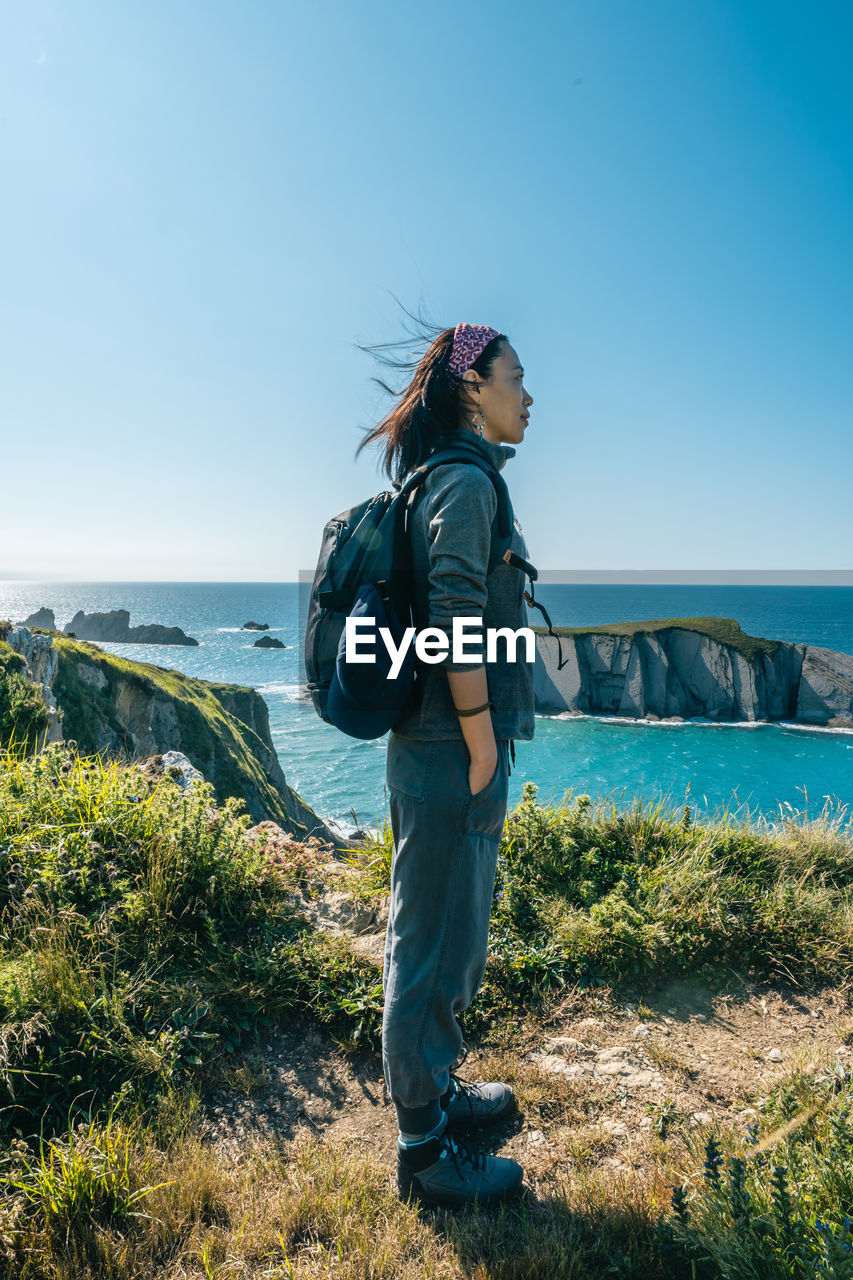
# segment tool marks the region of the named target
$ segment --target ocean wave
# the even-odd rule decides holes
[[[804,732],[834,735],[842,735],[853,736],[853,728],[837,726],[826,726],[810,725],[797,722],[780,721],[776,723],[782,728]]]
[[[275,683],[256,685],[256,689],[262,696],[273,695],[283,695],[287,701],[304,701],[309,695],[297,684]]]
[[[727,730],[754,730],[770,728],[792,730],[807,733],[853,736],[853,728],[834,726],[820,726],[797,722],[757,720],[753,721],[720,721],[699,717],[681,720],[650,719],[611,715],[596,715],[566,711],[558,713],[536,713],[536,719],[570,722],[575,721],[593,721],[607,725],[638,726],[666,729],[677,729],[697,727]]]

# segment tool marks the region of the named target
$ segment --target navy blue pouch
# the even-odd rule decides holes
[[[397,650],[406,632],[392,606],[386,602],[374,584],[367,581],[358,591],[348,617],[374,620],[373,626],[360,628],[358,649],[363,654],[373,653],[375,662],[346,662],[346,627],[341,633],[334,672],[329,686],[327,708],[329,721],[347,735],[362,739],[376,738],[385,734],[401,716],[415,685],[415,661],[414,644],[409,645],[397,676],[390,679],[392,657],[379,632],[380,627],[388,628]]]

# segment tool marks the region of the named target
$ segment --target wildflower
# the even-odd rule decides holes
[[[720,1176],[718,1167],[722,1162],[722,1150],[719,1143],[712,1137],[708,1139],[705,1148],[706,1158],[704,1162],[704,1166],[705,1170],[704,1177],[718,1185]]]

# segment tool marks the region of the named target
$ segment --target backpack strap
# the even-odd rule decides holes
[[[512,535],[513,515],[507,486],[499,471],[477,451],[460,443],[435,452],[409,474],[400,487],[400,495],[405,503],[408,517],[414,496],[428,473],[438,466],[457,461],[475,464],[491,478],[495,488],[498,506],[492,529],[492,542],[488,568],[489,573],[499,561],[521,570],[529,580],[530,588],[523,593],[526,603],[540,612],[551,636],[558,642],[558,671],[566,665],[568,658],[563,658],[560,638],[553,630],[552,622],[546,608],[535,599],[534,583],[538,580],[538,570],[528,561],[511,550],[509,545]]]
[[[497,510],[492,526],[491,546],[488,570],[489,573],[501,559],[527,573],[531,570],[537,577],[535,568],[508,550],[512,534],[513,515],[506,482],[494,466],[478,451],[468,448],[463,442],[434,452],[421,464],[412,470],[401,486],[400,495],[405,502],[408,516],[416,492],[428,474],[438,466],[458,462],[475,465],[490,478],[494,486],[497,500]]]

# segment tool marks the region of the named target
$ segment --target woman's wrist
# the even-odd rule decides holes
[[[458,716],[458,722],[472,761],[493,762],[496,754],[496,744],[490,711],[491,707],[485,665],[480,665],[463,672],[446,672],[452,697]],[[465,709],[481,709],[476,715],[464,715]]]

